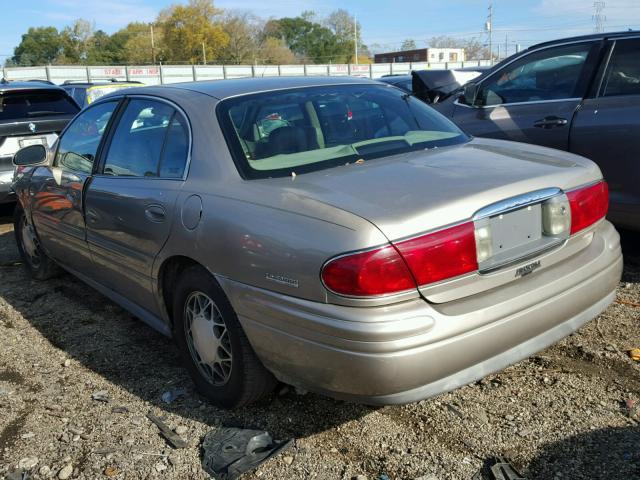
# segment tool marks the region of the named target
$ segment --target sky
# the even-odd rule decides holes
[[[248,12],[264,18],[288,16],[296,16],[304,10],[313,10],[321,17],[338,8],[344,8],[357,17],[365,44],[379,44],[383,50],[397,50],[404,39],[413,39],[419,47],[426,46],[429,38],[441,35],[448,35],[458,38],[475,38],[486,43],[487,37],[483,31],[487,17],[489,3],[493,3],[493,43],[501,48],[504,55],[505,43],[509,53],[514,53],[517,43],[524,48],[541,41],[594,32],[594,0],[453,0],[267,0],[214,0],[215,5],[223,9]],[[11,8],[4,8],[0,21],[0,65],[9,56],[29,27],[52,25],[60,29],[79,17],[94,22],[96,28],[112,33],[132,21],[151,21],[161,9],[173,3],[182,3],[187,0],[2,0],[0,3],[11,3]],[[605,31],[640,29],[640,0],[606,0],[603,12]]]

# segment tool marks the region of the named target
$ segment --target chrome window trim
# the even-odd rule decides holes
[[[583,43],[588,44],[593,44],[602,41],[602,39],[592,39],[590,40],[578,40],[539,47],[511,60],[500,68],[489,74],[478,83],[478,87],[513,63],[527,57],[532,54],[553,48]],[[541,103],[557,102],[562,101],[581,100],[583,97],[572,97],[570,98],[548,100],[525,102],[504,103],[495,105],[485,106],[476,106],[466,105],[458,102],[458,98],[454,103],[457,105],[464,106],[470,108],[476,108],[481,109],[507,105],[517,105]]]
[[[485,218],[491,217],[500,214],[508,213],[533,204],[539,203],[550,198],[563,193],[562,189],[554,187],[538,190],[506,199],[489,205],[477,211],[472,218],[472,222]]]
[[[567,98],[546,100],[540,100],[521,102],[504,103],[492,105],[482,106],[472,106],[460,103],[458,99],[454,100],[454,104],[463,107],[474,109],[487,109],[499,107],[514,106],[522,105],[541,104],[554,103],[571,101],[575,101],[577,102],[582,100],[582,97],[571,97]]]
[[[193,140],[191,124],[189,118],[183,108],[174,102],[165,98],[146,94],[141,94],[125,95],[127,94],[117,97],[120,102],[123,99],[139,99],[157,101],[169,105],[182,115],[186,123],[187,127],[189,144],[187,157],[185,165],[185,169],[182,177],[164,178],[166,177],[148,177],[108,175],[101,173],[97,173],[92,176],[99,178],[107,178],[130,179],[162,180],[183,181],[187,179],[191,164]],[[104,154],[104,161],[109,152],[108,149]],[[112,99],[114,98],[109,96],[108,99]],[[111,141],[108,146],[110,149]],[[95,105],[98,103],[94,103],[91,105]]]

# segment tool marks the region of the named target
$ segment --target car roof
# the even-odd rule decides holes
[[[305,87],[353,84],[361,84],[380,85],[376,81],[366,78],[343,76],[312,76],[288,77],[252,77],[235,79],[202,81],[179,83],[154,87],[128,88],[125,95],[146,94],[158,94],[169,89],[189,90],[211,96],[220,100],[236,96],[267,91]]]
[[[546,46],[565,43],[587,40],[610,39],[629,36],[632,35],[640,35],[640,30],[626,30],[628,31],[609,32],[597,33],[571,37],[567,37],[544,42],[533,45],[526,50],[530,50]]]
[[[8,81],[0,81],[0,93],[16,90],[20,90],[24,91],[29,90],[51,90],[60,91],[64,92],[64,90],[58,86],[43,82],[33,81]]]
[[[399,83],[404,82],[402,81],[412,80],[412,75],[408,74],[403,74],[399,75],[390,75],[381,77],[376,80],[392,84]]]
[[[113,86],[122,85],[137,84],[144,85],[140,82],[136,81],[125,81],[127,80],[119,81],[114,81],[109,80],[105,81],[97,81],[93,82],[79,81],[65,81],[61,86],[64,88],[78,88],[76,87],[85,88],[89,88],[95,86]]]

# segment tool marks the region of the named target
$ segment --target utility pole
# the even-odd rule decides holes
[[[605,7],[605,1],[595,1],[593,5],[594,9],[594,13],[592,17],[595,23],[594,28],[594,33],[600,33],[604,31],[604,23],[606,20],[606,16],[602,13]]]
[[[154,35],[153,24],[150,24],[151,45],[153,63],[155,66],[156,62],[155,47],[154,39]]]
[[[207,64],[206,55],[205,43],[203,40],[202,45],[203,63],[205,65]]]
[[[357,66],[358,62],[358,43],[357,24],[357,19],[355,15],[354,16],[354,36],[355,56],[355,63]]]
[[[488,44],[489,50],[490,64],[493,65],[492,39],[493,15],[493,6],[490,2],[488,9],[488,15],[486,23],[485,28],[488,34]]]
[[[508,56],[508,33],[505,33],[505,43],[504,58],[507,58]]]

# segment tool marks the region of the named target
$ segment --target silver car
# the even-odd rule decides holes
[[[267,395],[278,381],[339,398],[372,404],[411,403],[461,386],[522,359],[564,337],[600,313],[612,300],[623,267],[618,233],[604,218],[608,207],[608,189],[596,164],[579,156],[536,146],[488,139],[472,139],[430,107],[395,88],[365,79],[305,77],[230,80],[124,90],[91,104],[69,124],[51,153],[42,146],[29,146],[17,153],[15,233],[25,263],[35,278],[46,279],[62,266],[162,333],[175,338],[197,387],[216,404],[231,409]]]

